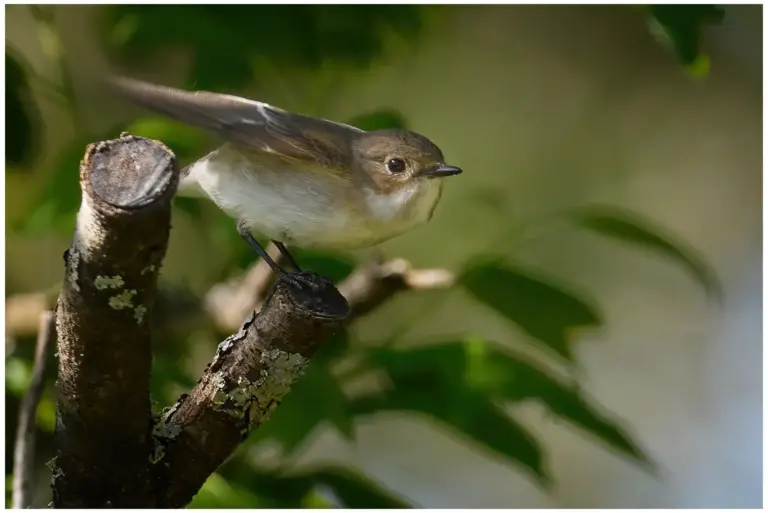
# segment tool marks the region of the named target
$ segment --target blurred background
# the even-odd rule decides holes
[[[206,484],[191,505],[199,507],[347,507],[754,508],[762,505],[761,254],[762,7],[510,6],[6,6],[6,485],[10,484],[18,404],[30,380],[38,314],[55,301],[79,203],[78,164],[87,143],[117,137],[122,130],[165,141],[185,166],[218,142],[208,135],[121,103],[93,85],[110,72],[179,87],[240,94],[285,108],[365,127],[405,126],[430,137],[465,174],[446,181],[443,199],[430,223],[372,250],[340,254],[297,251],[299,263],[341,281],[357,265],[377,256],[405,258],[418,268],[440,268],[456,274],[456,285],[444,289],[404,292],[351,324],[346,333],[329,342],[269,422],[249,438]],[[214,287],[245,273],[255,261],[228,218],[207,202],[178,200],[154,315],[153,399],[161,409],[191,387],[229,329],[205,307]],[[55,361],[51,354],[47,387],[37,415],[37,507],[51,500],[46,463],[53,455]]]

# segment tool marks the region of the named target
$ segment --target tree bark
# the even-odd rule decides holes
[[[153,457],[155,478],[163,493],[159,495],[159,507],[174,508],[188,504],[206,480],[251,432],[266,421],[296,380],[302,375],[311,357],[323,341],[335,330],[341,328],[349,312],[347,301],[329,281],[316,277],[322,289],[306,295],[280,282],[262,306],[258,314],[252,314],[237,333],[220,343],[214,358],[192,392],[181,397],[176,404],[164,412],[154,431],[156,445]]]
[[[170,227],[171,203],[178,181],[175,158],[172,152],[160,143],[122,133],[119,139],[93,144],[88,147],[80,171],[82,200],[72,244],[65,254],[65,280],[56,311],[58,342],[57,416],[55,432],[57,454],[52,466],[53,503],[55,507],[147,507],[153,504],[147,461],[150,453],[150,410],[149,381],[152,356],[150,334],[147,320],[155,297],[157,277],[166,250]]]

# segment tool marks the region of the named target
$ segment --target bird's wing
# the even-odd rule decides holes
[[[203,91],[191,92],[120,77],[113,77],[108,82],[112,89],[128,100],[144,108],[167,116],[182,122],[215,132],[224,139],[254,151],[272,154],[286,159],[305,161],[336,169],[348,168],[351,158],[349,147],[351,141],[361,130],[348,125],[294,113],[260,102],[233,96]]]

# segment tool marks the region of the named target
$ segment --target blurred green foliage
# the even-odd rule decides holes
[[[35,133],[39,128],[39,114],[34,104],[30,101],[29,78],[19,58],[15,57],[13,51],[10,47],[6,49],[5,66],[6,85],[5,94],[5,100],[6,120],[10,121],[7,126],[11,127],[10,131],[6,128],[6,165],[19,166],[25,164],[30,164],[29,160],[33,156],[35,148]]]
[[[671,47],[682,64],[695,76],[702,76],[707,74],[709,69],[709,60],[706,54],[702,53],[700,47],[700,39],[703,26],[710,24],[719,24],[724,20],[725,12],[722,8],[712,5],[679,5],[665,4],[647,6],[651,18],[652,26],[652,32],[665,44]]]
[[[571,287],[502,258],[473,261],[461,271],[458,287],[520,329],[528,341],[544,349],[539,359],[509,350],[505,343],[471,336],[406,348],[397,337],[380,344],[359,340],[352,329],[327,342],[269,422],[254,433],[230,460],[214,473],[192,503],[192,507],[408,507],[405,501],[353,469],[334,466],[310,469],[295,468],[290,459],[323,426],[331,426],[347,439],[354,440],[357,421],[384,411],[415,415],[447,429],[467,442],[520,467],[544,486],[552,485],[545,448],[531,431],[516,420],[511,406],[532,400],[640,466],[653,467],[649,458],[618,420],[581,392],[574,371],[575,329],[602,325],[599,306]],[[186,85],[200,89],[223,90],[261,81],[267,87],[275,69],[316,70],[328,62],[359,69],[387,55],[387,37],[399,37],[415,46],[427,12],[420,6],[320,6],[109,5],[102,9],[101,30],[105,47],[130,71],[159,49],[178,45],[193,52]],[[54,230],[71,234],[80,198],[77,170],[87,143],[115,137],[123,130],[166,142],[183,162],[201,157],[205,139],[199,131],[162,118],[146,116],[94,136],[75,126],[69,146],[57,157],[44,190],[30,213],[15,228],[32,235]],[[592,207],[563,214],[577,226],[662,254],[686,268],[710,293],[720,291],[713,271],[690,250],[638,216],[616,209]],[[7,163],[29,166],[40,139],[35,106],[29,102],[30,72],[17,56],[6,52]],[[182,337],[164,339],[156,344],[152,381],[153,400],[166,404],[194,385],[197,372],[186,363],[193,358],[189,332]],[[177,198],[178,214],[191,216],[230,257],[219,277],[223,280],[252,263],[253,255],[234,230],[234,222],[216,209],[195,200]],[[721,18],[718,9],[707,6],[650,6],[649,13],[663,27],[685,65],[697,60],[700,23]],[[356,263],[338,255],[308,251],[295,252],[302,265],[339,281],[349,274]],[[6,361],[6,395],[21,397],[31,376],[31,351],[11,354]],[[346,122],[367,129],[408,126],[404,114],[386,108],[357,115]],[[266,469],[250,456],[254,448],[276,442],[283,460],[277,469]],[[47,391],[38,416],[38,429],[47,434],[53,430],[54,406],[52,385]],[[379,376],[378,388],[351,395],[351,384],[362,376]],[[195,336],[213,343],[221,335],[212,328],[196,330]],[[71,89],[63,86],[58,93],[72,103]],[[267,62],[270,73],[262,73]]]
[[[414,5],[205,5],[115,5],[107,9],[104,26],[104,41],[114,56],[127,63],[136,63],[167,45],[180,44],[194,52],[187,85],[200,89],[223,89],[241,86],[261,80],[259,64],[266,61],[284,67],[315,70],[329,61],[362,68],[384,54],[386,34],[393,31],[413,42],[421,29],[421,7]]]

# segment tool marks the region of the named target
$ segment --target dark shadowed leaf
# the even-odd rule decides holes
[[[390,129],[394,128],[403,129],[407,128],[407,123],[404,116],[399,112],[393,109],[384,109],[374,112],[361,114],[346,123],[366,131],[371,131],[383,129]]]
[[[324,466],[314,465],[309,469],[287,473],[280,470],[270,471],[255,467],[249,462],[238,459],[230,459],[220,470],[221,474],[226,477],[228,482],[236,483],[258,495],[260,507],[283,508],[305,508],[311,505],[324,507],[371,508],[409,508],[408,504],[394,493],[357,470],[335,466]],[[327,496],[329,491],[333,497],[317,500],[317,495]]]
[[[348,468],[338,467],[326,467],[321,470],[316,470],[310,473],[305,474],[315,486],[328,487],[340,502],[342,507],[351,508],[393,509],[410,508],[409,504],[361,473]]]
[[[286,454],[292,454],[323,421],[329,422],[342,434],[350,440],[354,437],[352,417],[348,409],[348,400],[335,377],[331,375],[327,366],[321,361],[313,360],[307,368],[305,375],[297,381],[267,422],[260,426],[251,437],[255,440],[273,439],[279,443]]]
[[[720,24],[724,18],[725,12],[722,8],[712,5],[653,5],[648,7],[653,25],[652,28],[662,41],[672,47],[680,62],[699,74],[702,72],[701,62],[708,61],[700,52],[699,45],[702,29],[706,24]]]
[[[20,60],[7,49],[5,58],[6,82],[5,94],[6,146],[6,162],[11,165],[18,166],[28,163],[34,152],[36,132],[39,128],[39,113],[36,106],[33,102],[25,69]]]
[[[312,358],[312,362],[320,362],[322,366],[327,366],[334,360],[347,354],[350,349],[350,341],[348,332],[345,329],[333,335],[319,347],[316,353]]]
[[[542,450],[537,440],[523,427],[498,407],[487,394],[479,393],[463,385],[461,374],[453,375],[449,381],[442,375],[450,372],[436,362],[432,362],[426,367],[418,366],[422,372],[410,373],[391,365],[387,367],[393,385],[381,392],[375,392],[359,396],[352,401],[350,408],[355,415],[366,415],[384,411],[398,411],[424,414],[448,426],[469,440],[517,463],[539,480],[542,485],[549,486],[550,478],[544,464]],[[406,363],[406,368],[417,368],[412,361]],[[449,364],[457,360],[449,355]],[[409,360],[408,354],[401,359]],[[425,356],[417,355],[418,360]]]
[[[542,403],[554,414],[587,431],[614,449],[646,465],[650,465],[650,460],[620,425],[605,416],[580,393],[578,386],[552,374],[528,358],[495,344],[480,340],[452,341],[405,349],[377,348],[370,353],[369,363],[385,370],[395,383],[399,383],[403,392],[418,397],[419,391],[427,391],[424,399],[427,412],[433,412],[429,398],[435,389],[441,391],[433,397],[451,396],[454,403],[463,400],[499,400],[515,402],[526,400],[536,400]]]
[[[173,202],[173,206],[190,216],[194,221],[202,221],[204,211],[201,204],[202,199],[182,196],[176,196]]]
[[[552,374],[522,355],[503,349],[486,342],[485,365],[470,363],[469,368],[473,370],[476,383],[489,382],[489,376],[497,377],[500,386],[493,393],[504,399],[514,401],[533,399],[540,401],[555,415],[588,432],[618,452],[630,457],[647,466],[652,466],[651,460],[619,423],[605,416],[596,405],[590,403],[589,399],[582,394],[577,383],[570,383]],[[468,348],[468,354],[473,353]]]
[[[642,219],[637,215],[624,210],[612,207],[597,206],[582,208],[574,211],[570,214],[578,224],[602,235],[635,244],[659,253],[671,259],[684,267],[705,289],[708,294],[717,298],[722,299],[722,289],[714,270],[691,249],[685,248],[682,243],[673,241],[673,237],[663,234],[663,230]]]
[[[596,308],[577,296],[555,284],[539,278],[530,271],[519,267],[504,266],[500,263],[488,262],[469,266],[462,274],[459,281],[473,296],[514,322],[527,333],[568,360],[572,359],[569,336],[574,328],[597,326],[603,322]]]
[[[228,481],[237,483],[259,496],[259,506],[265,508],[301,508],[305,498],[312,488],[312,482],[305,476],[284,475],[277,471],[271,471],[256,467],[249,460],[242,458],[231,458],[218,470]]]
[[[312,70],[330,62],[347,66],[363,67],[384,54],[386,33],[393,31],[410,41],[414,41],[422,26],[422,8],[414,5],[125,5],[115,5],[106,10],[104,38],[113,55],[129,62],[138,62],[168,47],[180,46],[190,51],[192,60],[189,85],[197,89],[222,90],[250,84],[270,76],[269,71],[298,68]]]
[[[303,269],[310,269],[315,272],[332,280],[337,283],[349,275],[355,266],[355,262],[343,255],[326,252],[296,248],[290,249],[291,253]]]

